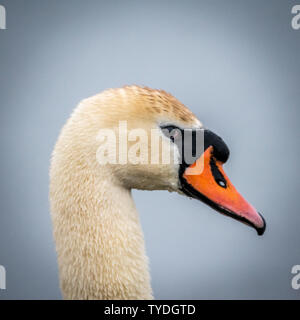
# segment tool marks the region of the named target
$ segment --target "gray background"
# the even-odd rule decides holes
[[[153,290],[156,298],[210,299],[281,298],[300,299],[300,292],[291,288],[291,267],[300,263],[299,164],[299,136],[300,30],[296,31],[291,28],[291,8],[298,1],[116,1],[0,0],[7,10],[7,30],[0,30],[0,136],[1,146],[0,169],[0,264],[5,266],[7,271],[7,291],[0,291],[0,299],[60,299],[57,266],[48,205],[48,171],[50,155],[60,129],[72,110],[81,99],[108,88],[134,83],[167,90],[192,109],[205,125],[222,136],[231,148],[231,158],[224,168],[238,189],[266,218],[268,227],[264,237],[258,237],[253,229],[216,213],[201,202],[166,192],[151,192],[133,191],[145,234],[147,252],[150,258]]]

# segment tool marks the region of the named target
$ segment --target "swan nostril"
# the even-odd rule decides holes
[[[226,188],[226,182],[222,180],[218,180],[217,182],[219,186],[224,187],[222,188]]]
[[[219,169],[216,163],[216,161],[214,157],[211,157],[210,162],[211,172],[216,182],[220,187],[225,188],[227,187],[227,183],[225,178],[222,173]]]

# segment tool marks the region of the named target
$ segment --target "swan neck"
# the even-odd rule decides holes
[[[58,198],[61,187],[52,184],[52,215],[58,258],[61,288],[65,299],[153,299],[148,266],[148,259],[145,253],[144,239],[137,211],[130,190],[113,181],[108,173],[94,175],[83,171],[78,173],[78,183],[74,183],[74,179],[65,177],[64,181],[73,181],[64,185],[64,200]],[[54,181],[62,183],[62,172],[60,172]]]

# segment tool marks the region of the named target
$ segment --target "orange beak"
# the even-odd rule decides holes
[[[242,222],[255,228],[258,234],[261,235],[264,233],[266,226],[264,218],[257,212],[255,208],[244,199],[238,192],[228,178],[222,167],[223,162],[216,160],[213,156],[213,147],[209,146],[206,150],[196,162],[185,169],[182,180],[183,184],[183,189],[188,195],[201,200],[215,209],[220,212]]]

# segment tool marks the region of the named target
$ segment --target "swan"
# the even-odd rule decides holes
[[[164,91],[134,85],[115,89],[106,90],[101,93],[81,101],[75,109],[63,128],[52,153],[50,171],[50,189],[49,193],[53,231],[56,247],[61,291],[64,299],[153,299],[148,264],[143,235],[138,214],[131,193],[132,188],[146,190],[166,190],[186,195],[200,200],[225,215],[229,216],[255,228],[259,235],[263,235],[266,225],[263,217],[236,190],[226,175],[222,167],[229,155],[229,149],[221,138],[204,127],[192,112],[172,95]],[[155,153],[149,144],[147,151],[158,157],[160,161],[154,164],[141,161],[137,163],[100,163],[97,155],[104,140],[99,139],[99,129],[110,129],[118,137],[120,121],[126,121],[128,132],[139,128],[159,139],[162,147]],[[177,143],[176,132],[202,132],[204,138],[203,149],[194,163],[186,163],[182,155],[182,145]],[[173,159],[183,159],[162,164],[160,150],[168,148]],[[127,148],[124,152],[133,147],[134,141],[127,141]],[[167,136],[171,129],[175,134]],[[202,166],[196,166],[201,159]]]

